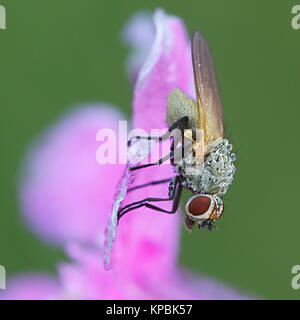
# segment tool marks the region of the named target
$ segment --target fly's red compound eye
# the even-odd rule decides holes
[[[206,220],[215,220],[219,219],[223,212],[223,204],[221,200],[217,197],[209,195],[204,194],[200,195],[196,195],[189,199],[189,200],[186,204],[185,208],[186,208],[187,217],[193,221],[200,223]]]
[[[212,201],[211,197],[207,196],[200,195],[191,199],[189,203],[187,208],[189,213],[193,215],[194,216],[199,216],[204,214],[208,212],[211,207]]]
[[[195,198],[190,202],[188,209],[189,208],[190,213],[196,216],[199,215],[205,214],[208,210],[210,208],[211,200],[209,197],[204,196],[200,196]]]
[[[213,196],[204,194],[199,194],[201,195],[196,195],[189,199],[189,201],[187,202],[185,207],[187,215],[190,219],[196,222],[202,222],[209,219],[210,220],[217,220],[221,215],[223,211],[223,205],[222,203],[218,204],[216,199]]]

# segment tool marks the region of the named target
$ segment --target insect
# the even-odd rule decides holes
[[[172,137],[173,141],[171,147],[170,153],[158,161],[154,163],[131,167],[130,170],[136,170],[151,166],[160,164],[169,159],[174,167],[176,174],[172,179],[151,182],[147,184],[133,187],[128,191],[154,184],[169,182],[169,191],[168,198],[148,198],[126,205],[118,210],[118,220],[128,212],[141,207],[145,207],[171,214],[176,212],[179,206],[182,189],[186,188],[194,194],[187,202],[185,206],[185,224],[188,229],[192,229],[197,224],[201,228],[213,229],[215,221],[222,216],[224,208],[222,198],[232,183],[235,170],[234,162],[236,157],[232,150],[232,146],[225,137],[223,121],[223,111],[210,48],[200,31],[194,31],[192,39],[192,58],[197,102],[187,96],[179,89],[175,89],[168,95],[168,105],[167,120],[169,127],[168,133],[161,137],[147,137],[139,136],[129,141],[129,147],[133,140],[143,139],[161,141],[170,138],[170,134],[175,131]],[[159,207],[156,203],[160,201],[172,201],[172,207],[169,211]]]

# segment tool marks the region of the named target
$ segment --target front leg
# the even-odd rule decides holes
[[[187,154],[191,153],[193,149],[192,142],[191,140],[188,140],[184,143],[185,144],[175,148],[175,145],[174,140],[172,144],[170,153],[169,153],[162,158],[157,161],[156,162],[142,165],[130,167],[128,170],[133,171],[153,166],[162,164],[163,163],[170,159],[170,162],[173,166],[186,156],[186,154]],[[177,143],[179,143],[179,140],[177,140]]]
[[[189,128],[188,127],[188,117],[186,116],[177,120],[168,130],[164,135],[160,137],[150,136],[137,136],[130,138],[128,142],[128,146],[130,146],[134,140],[148,140],[157,141],[161,142],[166,140],[171,137],[170,136],[171,132],[175,129],[180,129],[182,133],[185,129]]]
[[[177,176],[172,179],[172,180],[169,186],[169,193],[168,198],[146,198],[142,200],[134,202],[125,206],[119,210],[118,215],[118,220],[119,222],[120,218],[128,212],[139,208],[144,207],[150,208],[156,211],[164,212],[165,213],[172,214],[176,212],[179,206],[182,189],[182,185],[180,183],[180,178]],[[170,210],[166,210],[149,203],[148,202],[170,201],[173,200],[172,209]]]
[[[150,186],[171,182],[172,180],[172,178],[168,178],[166,179],[158,180],[149,182],[141,185],[138,185],[128,189],[127,191],[128,193],[135,190],[143,188]]]

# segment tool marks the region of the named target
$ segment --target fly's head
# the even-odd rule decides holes
[[[199,228],[203,228],[207,227],[211,231],[214,227],[214,222],[220,218],[223,212],[224,207],[223,206],[223,201],[218,196],[214,195],[203,194],[199,194],[192,197],[188,200],[185,207],[186,213],[185,223],[187,228],[191,230],[195,224],[199,224]]]

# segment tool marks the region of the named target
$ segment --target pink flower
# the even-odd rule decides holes
[[[30,152],[24,169],[25,173],[20,188],[20,199],[25,218],[32,230],[45,240],[64,247],[72,262],[59,264],[57,281],[50,278],[25,278],[9,281],[3,298],[16,299],[20,298],[35,299],[199,299],[239,299],[243,297],[231,289],[210,279],[200,278],[180,269],[177,264],[181,218],[180,214],[170,215],[159,213],[143,208],[129,213],[122,218],[118,227],[117,237],[112,253],[112,267],[107,271],[102,267],[104,236],[117,185],[124,171],[124,165],[99,165],[96,161],[96,152],[98,145],[96,138],[97,131],[102,128],[117,130],[118,120],[124,119],[121,113],[109,106],[97,105],[79,108],[67,115],[45,134]],[[192,73],[190,50],[190,43],[183,23],[179,18],[167,15],[161,10],[157,10],[154,15],[154,28],[150,19],[140,15],[132,21],[125,33],[127,41],[134,45],[135,52],[129,66],[135,80],[133,106],[134,110],[133,119],[134,126],[148,131],[153,128],[166,128],[166,101],[168,93],[175,88],[180,88],[187,93],[191,93]],[[137,171],[132,186],[155,180],[172,177],[173,170],[170,164],[157,167]],[[127,195],[124,204],[143,199],[149,195],[162,197],[167,195],[167,184],[137,190]],[[147,40],[139,47],[139,39],[144,40],[140,30],[146,30],[146,39],[155,39],[145,63],[141,64],[143,54],[147,53],[143,46],[149,46]],[[169,208],[171,203],[161,203],[162,207]]]
[[[125,118],[120,112],[108,105],[88,105],[79,107],[64,117],[52,128],[45,133],[33,147],[26,162],[25,175],[20,186],[20,201],[26,220],[32,229],[42,238],[53,243],[60,244],[74,240],[85,242],[93,241],[105,228],[106,218],[101,212],[109,212],[114,194],[114,189],[123,170],[122,166],[114,166],[110,165],[100,166],[96,161],[96,150],[99,144],[96,140],[96,132],[102,128],[109,128],[118,131],[118,121]]]
[[[1,299],[12,300],[35,300],[54,299],[59,291],[60,287],[58,281],[52,277],[48,276],[44,274],[39,274],[26,274],[17,276],[10,280],[8,283],[9,286],[7,290],[3,291],[0,296]]]

